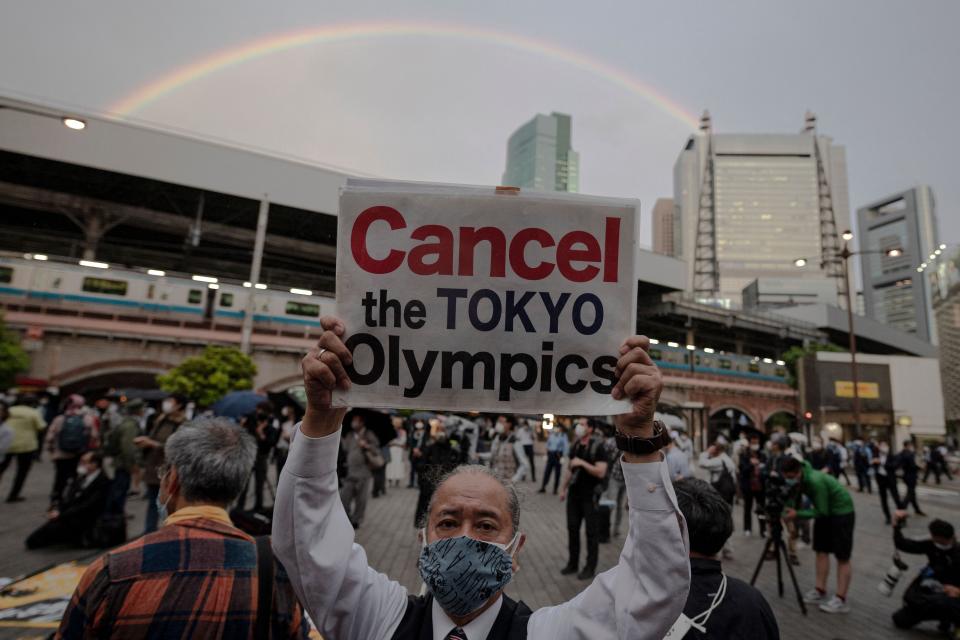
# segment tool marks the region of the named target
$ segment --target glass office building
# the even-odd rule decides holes
[[[569,115],[553,113],[549,115],[539,114],[516,130],[508,140],[506,166],[501,185],[544,191],[579,192],[579,154],[571,148],[572,121]]]

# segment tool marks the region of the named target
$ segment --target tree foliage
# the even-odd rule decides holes
[[[0,315],[0,392],[14,385],[16,375],[29,369],[30,362],[29,356],[20,343],[20,339],[17,333],[6,328],[2,315]]]
[[[839,352],[844,352],[848,350],[831,343],[811,343],[804,347],[795,346],[786,351],[781,358],[785,363],[785,367],[787,371],[787,383],[795,389],[798,387],[798,380],[797,367],[800,359],[806,356],[813,355],[818,351]]]
[[[156,377],[161,389],[167,392],[182,394],[193,400],[201,407],[208,407],[231,391],[246,390],[253,388],[253,379],[257,371],[256,365],[250,357],[236,348],[212,345],[208,345],[200,355],[188,358],[168,372]]]

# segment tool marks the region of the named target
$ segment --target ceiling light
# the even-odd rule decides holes
[[[649,344],[652,345],[657,345],[659,344],[659,340],[650,338],[652,339],[649,339]]]
[[[782,360],[777,360],[776,363],[777,366],[785,366],[785,362]]]
[[[110,264],[102,262],[87,260],[80,260],[78,265],[82,266],[101,269],[108,269]]]
[[[149,275],[161,277],[165,276],[165,271],[156,269],[148,269],[147,273]]]
[[[220,285],[215,283],[210,283],[209,285],[208,283],[208,288],[212,290],[218,290],[220,287]]]
[[[676,348],[680,346],[678,343],[671,341],[670,341],[666,344],[670,347]]]
[[[86,129],[86,122],[80,119],[71,117],[64,117],[61,122],[69,129],[78,131]]]
[[[923,273],[922,272],[924,271],[924,268],[922,267],[917,267],[917,272]]]
[[[799,258],[794,261],[794,265],[797,267],[802,267],[806,266],[807,262],[807,260],[803,258]]]
[[[300,295],[311,296],[314,294],[311,290],[296,288],[291,288],[289,293]]]
[[[853,233],[849,230],[845,230],[842,234],[841,238],[845,241],[850,241],[853,237]]]
[[[706,347],[708,348],[704,348],[703,351],[708,354],[712,354],[716,352],[715,351],[713,348]]]
[[[48,256],[44,254],[33,254],[32,258],[35,260],[42,261],[46,261],[48,260]]]
[[[763,362],[767,364],[772,364],[773,362],[773,360],[769,358],[763,358]]]
[[[941,255],[942,251],[942,250],[938,248],[934,252],[935,255],[937,256]]]
[[[214,277],[199,275],[193,275],[192,280],[200,282],[209,283],[218,283],[218,278]]]
[[[946,244],[940,244],[939,247],[939,249],[944,250],[948,247],[947,246]]]
[[[244,281],[246,282],[243,282],[242,286],[246,288],[250,288],[252,287],[252,283],[248,281]]]
[[[695,351],[696,349],[695,345],[690,344],[686,344],[686,349],[691,351]]]
[[[261,290],[265,290],[268,288],[266,284],[260,283],[258,283],[254,285],[256,289]]]

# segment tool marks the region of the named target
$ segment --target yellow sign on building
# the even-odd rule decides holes
[[[859,382],[857,388],[859,397],[865,399],[879,399],[879,383],[869,382]],[[835,396],[842,398],[854,398],[854,389],[852,381],[837,380],[835,383]]]

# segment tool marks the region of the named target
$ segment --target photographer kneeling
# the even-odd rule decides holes
[[[934,520],[929,525],[930,538],[922,540],[909,539],[903,536],[902,530],[907,516],[906,511],[897,511],[894,515],[894,543],[897,550],[906,553],[927,555],[928,563],[909,586],[904,594],[904,606],[893,614],[894,625],[902,629],[908,629],[923,621],[936,620],[944,627],[951,625],[960,626],[960,548],[957,544],[953,526],[942,520]]]
[[[853,502],[849,494],[832,475],[814,470],[809,462],[790,457],[782,460],[781,473],[788,485],[800,485],[800,492],[811,498],[812,508],[797,510],[790,507],[783,512],[786,521],[814,518],[813,549],[816,553],[816,578],[815,589],[805,594],[804,601],[811,604],[819,604],[820,610],[829,613],[846,613],[851,611],[846,599],[852,575],[851,559],[855,519]],[[826,588],[830,564],[829,557],[830,553],[837,558],[837,591],[833,598],[826,600]]]

